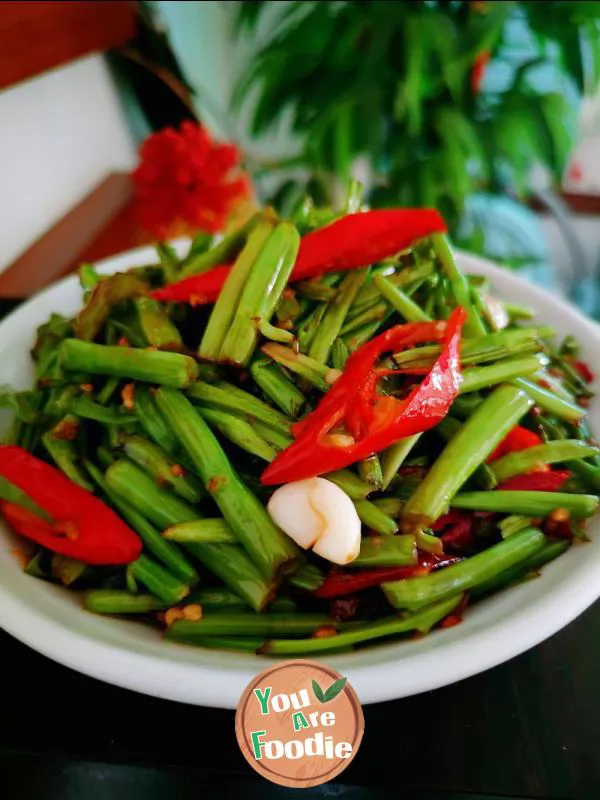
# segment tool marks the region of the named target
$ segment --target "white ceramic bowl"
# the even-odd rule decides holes
[[[200,705],[234,708],[249,680],[273,661],[264,657],[203,650],[162,641],[155,631],[141,624],[87,613],[80,606],[77,594],[24,575],[11,550],[17,545],[12,533],[0,523],[0,625],[15,637],[49,657],[79,671],[120,686],[159,697]],[[505,591],[469,609],[463,623],[419,640],[375,645],[356,653],[322,659],[349,677],[363,704],[388,700],[430,690],[459,680],[506,661],[555,633],[587,608],[600,594],[600,520],[593,520],[590,527],[591,543],[575,547],[544,569],[542,577]],[[80,307],[81,293],[76,278],[68,278],[40,293],[0,323],[0,381],[22,389],[31,385],[33,375],[28,352],[33,342],[35,329],[53,312],[71,315]],[[554,325],[559,335],[574,334],[583,345],[584,354],[595,373],[600,373],[600,329],[564,301],[479,258],[460,253],[460,263],[466,271],[488,275],[500,297],[529,306],[538,314],[537,321]],[[154,261],[154,250],[146,247],[105,261],[100,270],[108,273]],[[600,405],[595,402],[590,410],[593,429],[600,431]]]

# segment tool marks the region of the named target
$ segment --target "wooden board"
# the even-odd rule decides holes
[[[135,4],[131,2],[77,0],[76,2],[0,2],[0,89],[4,88],[58,66],[66,64],[80,57],[95,52],[102,52],[124,44],[133,36],[135,28]]]
[[[26,298],[63,276],[75,270],[81,262],[98,260],[146,242],[136,224],[132,201],[133,189],[130,177],[123,173],[114,173],[108,177],[54,226],[41,237],[0,275],[0,298]]]

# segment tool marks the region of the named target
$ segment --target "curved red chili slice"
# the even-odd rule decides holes
[[[35,503],[52,517],[54,524],[50,524],[26,509],[10,503],[2,503],[2,509],[7,519],[17,532],[53,551],[73,558],[88,564],[103,565],[127,564],[139,557],[142,547],[142,540],[112,510],[92,494],[71,481],[58,470],[33,456],[18,446],[6,445],[0,447],[0,475],[27,494]]]
[[[459,346],[462,327],[466,316],[463,308],[457,308],[447,322],[410,323],[393,327],[357,349],[349,358],[344,371],[313,412],[292,427],[295,441],[278,455],[261,476],[261,483],[269,485],[304,479],[340,469],[382,450],[403,438],[429,429],[445,417],[459,390],[461,379]],[[441,354],[425,378],[402,400],[375,393],[379,374],[375,363],[385,353],[432,341],[442,341]],[[356,439],[354,444],[339,446],[329,434],[343,420]]]

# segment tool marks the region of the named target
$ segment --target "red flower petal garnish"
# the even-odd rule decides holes
[[[251,194],[249,178],[239,170],[240,154],[234,144],[213,142],[206,127],[188,121],[183,123],[178,131],[169,128],[150,135],[143,143],[140,150],[141,162],[133,174],[139,220],[144,229],[159,240],[185,230],[215,233],[223,229],[236,206]]]

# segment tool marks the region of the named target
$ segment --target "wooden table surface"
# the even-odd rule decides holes
[[[600,692],[597,685],[600,668],[600,605],[596,605],[559,634],[510,662],[452,686],[410,698],[365,707],[366,730],[359,754],[336,783],[347,786],[386,790],[395,798],[462,798],[600,798]],[[261,797],[274,797],[265,781],[253,775],[236,745],[233,712],[188,706],[139,695],[78,674],[43,657],[4,633],[0,633],[0,655],[5,683],[0,740],[0,782],[17,781],[22,793],[8,797],[90,800],[97,795],[75,792],[75,787],[101,773],[105,787],[129,786],[126,795],[130,800],[162,798],[197,797],[200,786],[217,779],[225,797],[241,786],[243,798],[258,790]],[[286,789],[282,796],[297,796]]]

